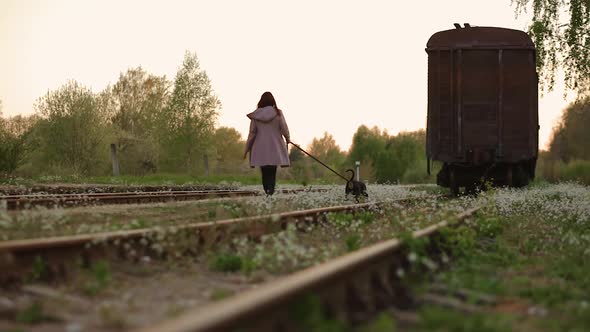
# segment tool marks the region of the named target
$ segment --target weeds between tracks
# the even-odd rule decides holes
[[[444,217],[433,212],[430,219],[424,217],[424,210],[437,207],[435,200],[406,209],[368,212],[349,217],[343,214],[330,215],[326,222],[318,226],[309,225],[296,229],[292,227],[279,233],[267,236],[254,243],[245,238],[223,242],[209,248],[204,252],[194,252],[189,256],[178,256],[190,242],[180,241],[173,236],[162,238],[161,250],[169,259],[162,261],[142,255],[136,264],[112,262],[98,267],[90,268],[81,267],[68,284],[57,287],[60,292],[82,298],[92,307],[101,308],[108,304],[101,314],[94,309],[72,321],[65,320],[54,324],[86,324],[90,321],[99,321],[98,326],[115,325],[126,326],[141,326],[183,311],[189,307],[222,298],[289,272],[316,264],[351,250],[349,238],[351,233],[358,233],[357,246],[364,246],[384,238],[393,236],[397,227],[413,229],[423,223],[433,222]],[[125,312],[125,323],[103,312]],[[63,307],[63,312],[45,314],[50,317],[67,317],[68,309]],[[396,226],[396,221],[406,216],[411,220],[404,226]],[[151,305],[155,301],[161,304],[162,309],[155,312]],[[36,283],[43,282],[43,269],[40,267]],[[46,300],[41,299],[37,302],[44,308],[49,308]],[[18,292],[12,295],[11,299],[17,302],[20,297]],[[171,290],[161,289],[160,284],[166,284]],[[123,302],[115,300],[122,297],[128,298]],[[167,300],[155,299],[163,295]],[[42,324],[52,324],[45,319]],[[185,286],[191,289],[181,291]],[[326,246],[327,242],[335,245]]]
[[[562,184],[519,189],[502,189],[488,193],[479,198],[487,206],[478,215],[470,228],[459,228],[446,234],[448,241],[448,250],[452,252],[452,264],[433,280],[451,292],[460,290],[489,296],[495,299],[493,304],[481,308],[481,312],[466,313],[438,305],[426,305],[417,309],[418,321],[409,326],[401,326],[389,315],[382,315],[371,324],[364,327],[371,331],[387,331],[378,327],[387,326],[389,331],[398,329],[409,331],[586,331],[590,325],[590,267],[587,263],[590,258],[590,191],[588,187],[572,184]],[[429,290],[432,279],[414,284],[417,296]],[[466,299],[468,303],[475,303],[476,297]]]

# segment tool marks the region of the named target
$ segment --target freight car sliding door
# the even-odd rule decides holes
[[[428,125],[429,155],[434,159],[451,162],[460,161],[467,161],[468,150],[486,152],[488,157],[495,155],[499,144],[499,120],[498,116],[499,104],[500,80],[499,49],[459,49],[438,50],[429,52],[429,104]]]
[[[498,112],[500,89],[498,50],[465,49],[458,51],[457,58],[459,65],[457,69],[457,122],[458,126],[456,154],[464,158],[468,151],[489,152],[488,157],[492,159],[498,146]]]

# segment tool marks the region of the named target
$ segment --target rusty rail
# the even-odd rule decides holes
[[[153,192],[176,191],[199,191],[222,190],[236,190],[235,186],[205,185],[144,185],[122,184],[85,184],[81,185],[71,184],[63,184],[59,185],[55,184],[38,184],[24,187],[13,185],[0,185],[0,196],[5,195],[12,195],[35,194],[43,195],[52,194],[76,194],[99,193],[113,193],[136,192]]]
[[[375,312],[387,308],[404,296],[404,292],[400,287],[398,269],[407,264],[403,248],[403,240],[391,239],[334,259],[324,263],[276,280],[264,285],[229,298],[204,307],[191,310],[176,318],[135,331],[138,332],[186,332],[209,331],[230,331],[238,329],[245,331],[294,331],[293,327],[289,325],[288,308],[290,304],[308,294],[315,294],[334,317],[350,321],[353,312],[357,312],[360,306],[364,312]],[[423,238],[432,236],[453,223],[444,221],[413,233],[413,238]],[[461,222],[474,214],[480,208],[474,208],[457,215],[457,223]]]
[[[15,195],[0,196],[0,204],[6,204],[6,208],[9,210],[25,209],[37,206],[52,207],[68,207],[107,204],[119,204],[142,203],[196,200],[226,197],[237,197],[263,195],[261,192],[246,190],[212,190],[210,191],[173,191],[135,192],[101,193],[69,194],[49,194],[45,195],[39,194]],[[276,191],[280,193],[295,193],[304,191],[306,189],[284,189]],[[326,189],[311,189],[312,192],[322,191],[326,191]]]

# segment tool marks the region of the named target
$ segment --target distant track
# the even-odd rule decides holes
[[[98,184],[38,184],[34,185],[21,186],[11,185],[0,185],[0,196],[5,195],[15,195],[36,194],[40,195],[53,194],[76,194],[99,193],[145,192],[168,191],[200,191],[223,190],[237,190],[237,187],[229,185],[207,185],[203,184],[191,185],[150,185]]]
[[[13,210],[26,209],[38,206],[49,207],[69,207],[93,205],[114,204],[132,204],[175,201],[198,200],[214,198],[251,196],[262,195],[263,193],[257,191],[239,190],[202,190],[200,191],[159,191],[137,192],[97,193],[65,194],[36,194],[14,195],[0,196],[0,204],[6,204],[7,210]],[[304,189],[285,189],[276,191],[280,193],[294,193],[306,191]],[[327,189],[310,189],[311,192],[325,191]]]

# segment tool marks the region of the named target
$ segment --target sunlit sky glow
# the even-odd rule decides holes
[[[427,66],[426,42],[434,32],[452,28],[453,21],[481,26],[496,26],[525,30],[527,16],[516,17],[509,0],[405,1],[337,1],[307,1],[211,0],[207,1],[45,0],[0,0],[0,94],[4,115],[31,114],[37,98],[73,79],[97,92],[116,82],[121,72],[140,65],[148,72],[173,79],[186,50],[196,53],[223,105],[217,125],[234,127],[246,136],[249,124],[245,114],[253,110],[262,92],[272,91],[286,116],[294,141],[305,146],[328,130],[343,149],[348,149],[353,135],[359,125],[378,126],[392,134],[424,128],[426,122]],[[567,103],[563,98],[563,89],[559,85],[556,90],[542,97],[539,102],[540,148],[545,147],[553,127]]]

